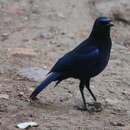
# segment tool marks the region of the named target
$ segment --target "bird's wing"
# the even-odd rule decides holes
[[[90,51],[88,51],[90,52],[86,54],[84,53],[77,54],[76,61],[77,62],[79,63],[80,62],[84,64],[85,63],[90,64],[90,65],[97,62],[97,61],[99,57],[99,49],[97,48],[95,49],[94,49]]]
[[[93,48],[90,52],[90,49],[88,53],[87,52],[85,53],[86,52],[82,53],[77,53],[71,52],[65,55],[60,59],[58,61],[53,67],[50,72],[64,72],[75,71],[77,69],[84,67],[91,66],[97,63],[99,56],[99,49],[97,48]]]

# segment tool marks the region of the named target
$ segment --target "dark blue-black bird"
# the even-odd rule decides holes
[[[111,48],[112,42],[111,43],[110,31],[112,25],[113,27],[112,21],[110,18],[106,17],[102,16],[104,17],[100,17],[95,20],[92,31],[90,34],[90,36],[74,49],[66,54],[56,62],[56,63],[52,68],[48,74],[46,79],[34,90],[30,97],[31,99],[35,99],[37,95],[53,81],[57,81],[56,84],[56,85],[62,81],[63,80],[72,77],[80,80],[79,88],[80,90],[84,105],[84,109],[88,110],[87,109],[86,100],[85,101],[84,90],[85,85],[86,87],[95,101],[96,101],[96,98],[90,88],[90,79],[95,76],[102,72],[108,63],[110,55]]]

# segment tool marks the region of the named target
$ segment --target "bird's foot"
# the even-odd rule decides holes
[[[87,107],[82,107],[76,106],[76,109],[82,111],[88,111]]]
[[[87,103],[88,108],[88,112],[101,112],[102,110],[102,104],[98,102],[94,102],[90,103]]]
[[[36,97],[31,97],[30,95],[30,100],[33,100],[34,101],[39,99]]]
[[[92,102],[94,103],[87,103],[87,105],[82,107],[76,106],[76,109],[82,111],[95,112],[101,112],[102,110],[102,108],[101,103],[97,102]]]

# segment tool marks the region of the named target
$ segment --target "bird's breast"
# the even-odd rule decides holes
[[[94,66],[90,67],[89,72],[88,72],[90,76],[91,77],[95,76],[102,72],[104,70],[108,63],[110,55],[108,54],[105,55],[104,53],[104,56],[100,57],[99,60]]]
[[[85,64],[82,66],[82,70],[81,68],[79,72],[79,77],[81,77],[81,76],[85,78],[88,78],[93,77],[97,75],[103,71],[107,65],[109,60],[109,54],[104,54],[104,56],[100,57],[99,57],[98,61],[94,64],[93,65]]]

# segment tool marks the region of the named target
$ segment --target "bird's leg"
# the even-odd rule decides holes
[[[84,88],[85,82],[84,81],[80,81],[79,90],[80,88],[81,95],[83,100],[84,106],[83,110],[87,110],[86,102],[84,94]]]
[[[62,81],[60,80],[58,80],[54,86],[54,88]]]
[[[95,96],[91,90],[90,87],[90,79],[86,81],[86,87],[90,93],[96,103],[97,100]]]
[[[88,111],[93,112],[98,112],[102,111],[101,103],[97,102],[95,95],[93,93],[90,88],[90,79],[86,81],[86,87],[90,93],[93,98],[95,102],[93,103],[89,103],[88,106]]]

